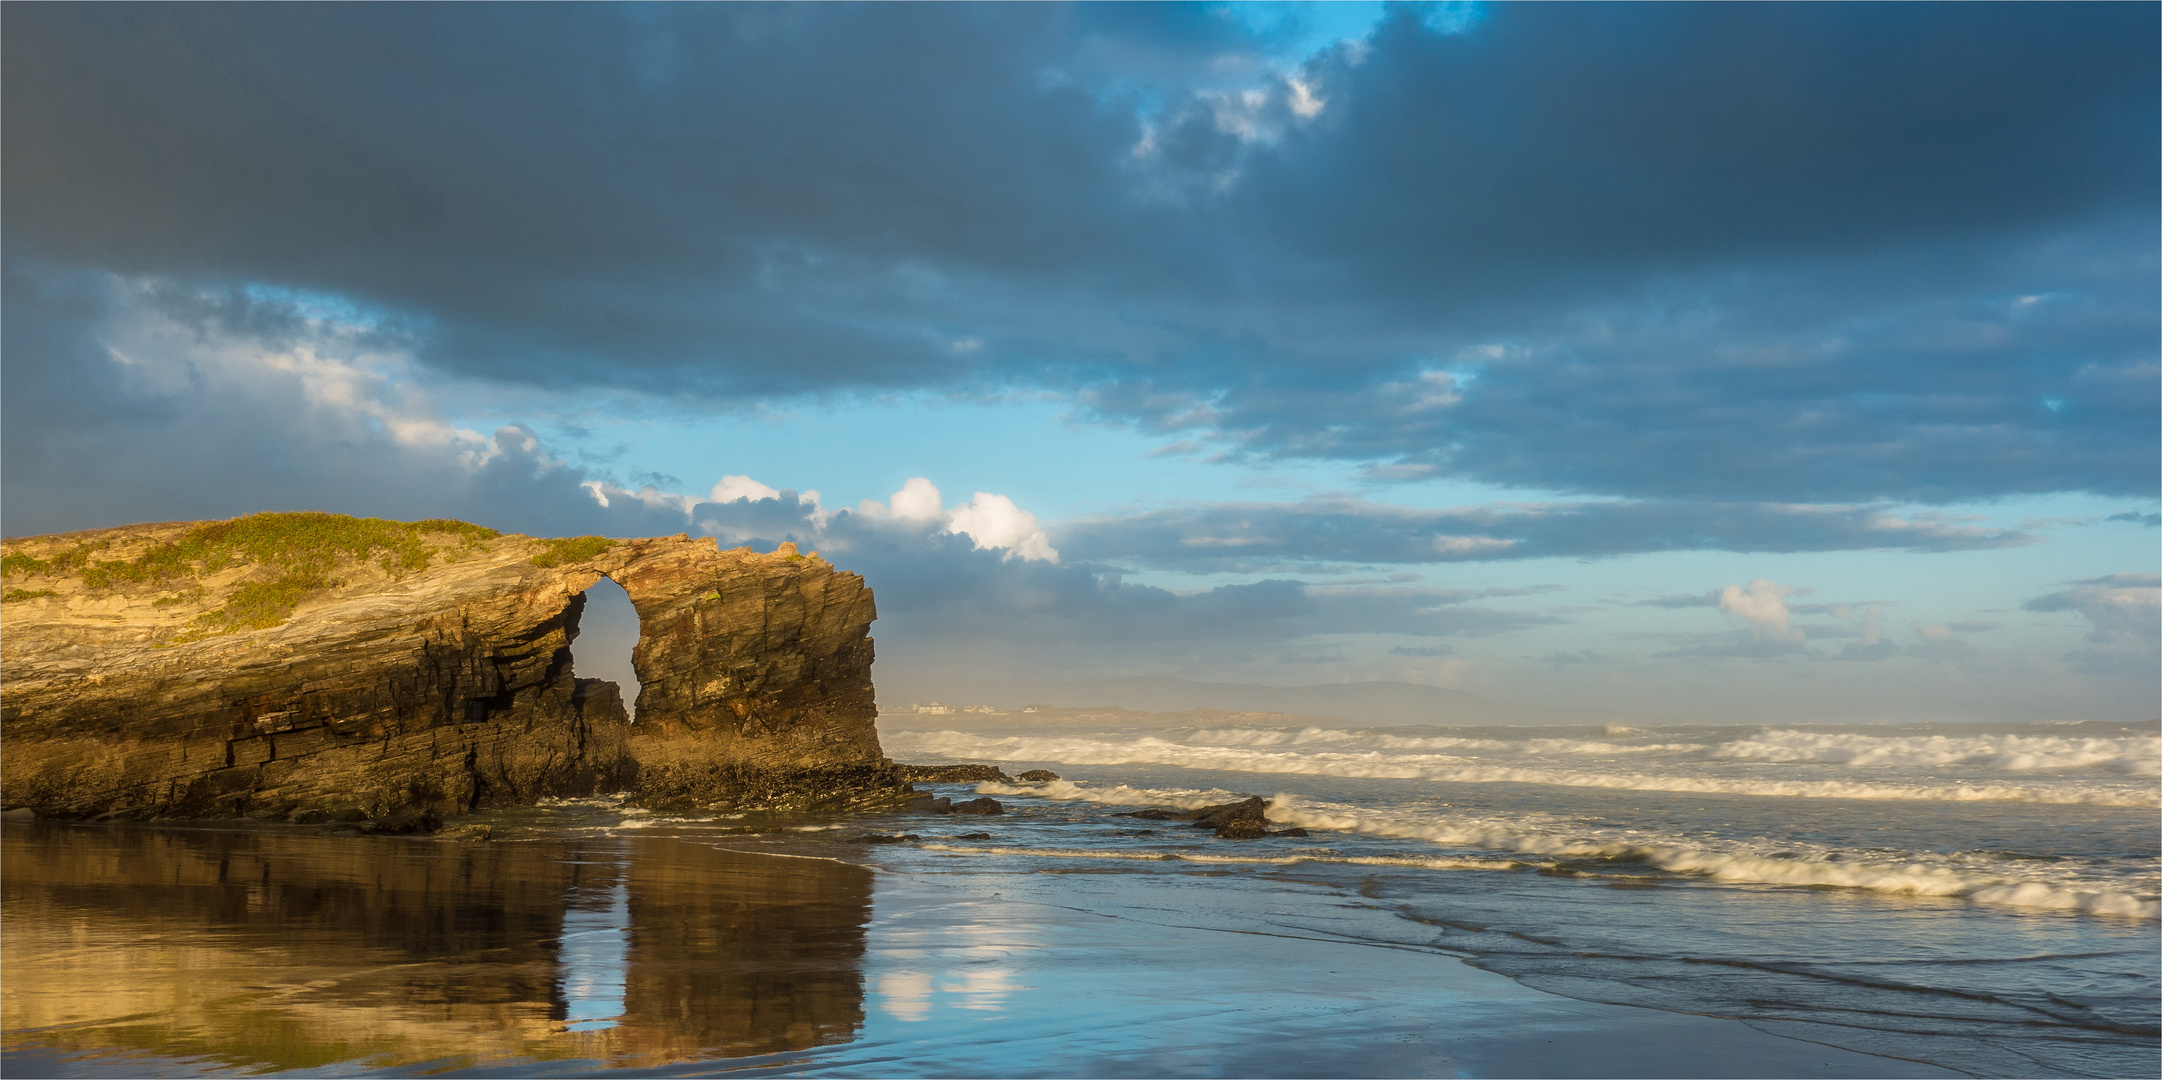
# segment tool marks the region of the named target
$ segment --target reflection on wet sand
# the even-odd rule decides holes
[[[0,856],[6,946],[0,953],[0,1027],[8,1050],[132,1052],[196,1060],[201,1068],[300,1069],[340,1063],[453,1065],[517,1059],[592,1059],[623,1067],[800,1050],[853,1039],[863,1021],[863,937],[870,914],[871,874],[842,863],[731,853],[663,837],[464,844],[234,830],[77,827],[42,824],[8,825]]]

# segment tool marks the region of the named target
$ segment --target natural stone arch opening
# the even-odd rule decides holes
[[[602,574],[582,595],[583,603],[575,618],[576,634],[570,650],[576,679],[597,679],[617,684],[630,721],[635,724],[640,684],[631,658],[641,632],[640,618],[626,590],[612,578]]]

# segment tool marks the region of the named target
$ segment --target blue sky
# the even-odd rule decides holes
[[[1398,677],[1532,703],[1609,705],[1672,718],[2151,717],[2157,697],[2157,9],[2141,5],[1701,6],[1170,4],[1082,6],[35,7],[12,11],[5,41],[0,517],[8,535],[301,507],[408,518],[447,514],[533,534],[710,532],[729,545],[807,542],[878,590],[882,694],[965,698],[986,680],[1155,674],[1287,684]]]

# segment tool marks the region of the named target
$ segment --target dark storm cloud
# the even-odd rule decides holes
[[[1919,551],[1973,550],[2031,544],[2035,537],[2013,529],[1984,527],[1933,514],[1898,515],[1880,507],[1660,501],[1631,501],[1498,505],[1433,510],[1380,504],[1354,499],[1316,499],[1290,504],[1242,503],[1202,505],[1063,523],[1053,533],[1056,546],[1071,557],[1189,570],[1219,570],[1305,562],[1426,563],[1550,557],[1599,557],[1658,551],[1711,550],[1782,552],[1875,549]],[[1685,597],[1646,601],[1653,606],[1707,606],[1709,600]]]
[[[554,456],[528,429],[510,425],[483,439],[426,429],[430,441],[400,442],[398,428],[427,414],[398,415],[382,398],[326,394],[294,360],[339,339],[286,305],[135,291],[100,274],[10,272],[5,284],[12,309],[0,332],[10,363],[4,406],[10,471],[5,532],[15,536],[91,528],[128,520],[227,517],[268,509],[312,509],[410,520],[441,515],[534,535],[714,535],[722,546],[770,550],[784,539],[821,552],[874,585],[886,631],[924,654],[980,648],[986,640],[1051,652],[1086,647],[1115,661],[1200,650],[1224,653],[1327,635],[1485,636],[1557,622],[1553,616],[1483,607],[1479,603],[1543,590],[1322,587],[1281,579],[1181,593],[1132,582],[1099,567],[1015,558],[931,523],[828,510],[796,492],[716,504],[648,489],[630,493]],[[130,362],[107,338],[131,349],[161,333],[196,348]],[[312,376],[366,382],[367,369],[333,364]],[[102,338],[95,330],[116,321],[122,328]]]
[[[2062,489],[2147,494],[2156,486],[2156,9],[2151,5],[1532,5],[1491,7],[1459,35],[1398,9],[1363,44],[1318,56],[1292,82],[1260,66],[1271,42],[1213,8],[1151,6],[15,5],[0,49],[5,231],[11,256],[177,282],[269,286],[346,299],[402,320],[432,368],[512,382],[636,389],[718,408],[754,396],[1032,383],[1071,394],[1097,417],[1184,432],[1227,453],[1364,461],[1384,480],[1446,474],[1543,490],[1728,501],[1950,500]]]
[[[1597,6],[1498,6],[1468,34],[1433,34],[1404,13],[1384,24],[1363,57],[1342,51],[1312,70],[1319,94],[1342,106],[1286,140],[1328,147],[1332,155],[1256,155],[1245,197],[1309,209],[1287,225],[1313,249],[1335,249],[1384,274],[1416,300],[1439,278],[1473,285],[1501,272],[1548,278],[1573,265],[1587,275],[1652,260],[1673,268],[1763,253],[1847,253],[1880,249],[1888,239],[2022,231],[2112,208],[2152,210],[2156,12],[2103,6],[2057,9],[2039,5],[1924,7],[1624,5]]]
[[[1395,369],[1302,366],[1279,356],[1255,356],[1274,376],[1190,389],[1154,377],[1089,388],[1085,398],[1099,415],[1130,418],[1170,434],[1213,429],[1196,447],[1366,462],[1377,481],[1452,475],[1535,489],[1672,498],[1950,501],[2017,492],[2084,490],[2143,497],[2155,490],[2157,277],[2151,222],[2119,220],[2080,231],[1992,244],[1969,240],[1872,256],[1734,265],[1651,280],[1629,295],[1531,315],[1479,338],[1466,331],[1391,344],[1423,358]]]
[[[1037,274],[1099,273],[1116,260],[1135,281],[1188,270],[1177,244],[1150,242],[1177,221],[1121,196],[1123,151],[1139,137],[1133,114],[1047,76],[1091,32],[1091,20],[1025,5],[968,9],[862,7],[537,5],[498,9],[124,6],[100,11],[11,13],[6,55],[9,238],[41,258],[150,274],[255,281],[336,293],[436,322],[435,362],[514,380],[640,382],[663,391],[783,393],[822,388],[939,385],[984,372],[946,349],[941,323],[964,323],[979,299],[953,293]],[[1124,19],[1120,31],[1168,48],[1201,20]]]
[[[587,472],[556,460],[529,430],[513,424],[489,435],[453,436],[448,426],[433,422],[420,439],[401,442],[392,428],[402,420],[431,420],[425,407],[400,416],[365,367],[333,362],[311,375],[290,365],[296,357],[365,350],[385,343],[385,334],[313,327],[288,304],[159,289],[135,290],[95,273],[24,272],[19,263],[4,267],[7,316],[0,324],[0,354],[7,358],[0,416],[7,484],[0,526],[9,537],[68,531],[139,521],[222,518],[266,510],[312,509],[404,519],[452,517],[534,535],[650,535],[683,531],[683,518],[635,505],[603,509],[580,486]]]

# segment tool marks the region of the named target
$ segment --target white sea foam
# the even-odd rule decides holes
[[[1959,898],[1987,905],[2057,909],[2152,920],[2162,918],[2162,902],[2151,892],[2130,891],[2120,884],[2087,880],[2042,866],[2015,867],[1977,855],[1953,856],[1911,852],[1904,860],[1849,857],[1846,853],[1807,846],[1767,847],[1763,840],[1716,843],[1646,835],[1572,836],[1509,820],[1436,813],[1381,812],[1281,795],[1273,799],[1268,818],[1284,824],[1556,858],[1625,860],[1731,883],[1854,888],[1886,893]]]
[[[651,811],[630,808],[615,811],[626,815],[624,819],[611,826],[602,827],[609,829],[629,829],[633,830],[675,825],[704,825],[743,818],[745,814],[714,814],[692,817],[652,816]]]
[[[2031,770],[2099,767],[2139,776],[2162,776],[2162,737],[2078,738],[2000,734],[1959,737],[1940,736],[1885,737],[1856,733],[1829,733],[1792,730],[1773,730],[1723,743],[1713,751],[1713,757],[1776,762],[1818,762],[1862,766],[1926,766],[1965,765],[2004,770]]]
[[[977,783],[973,788],[979,794],[1002,795],[1025,795],[1064,801],[1086,801],[1100,804],[1126,806],[1168,806],[1191,809],[1241,800],[1250,796],[1219,789],[1142,789],[1121,785],[1105,788],[1086,786],[1063,780],[1041,783],[1013,784],[991,781]]]
[[[1484,764],[1462,756],[1291,747],[1200,745],[1155,735],[1113,739],[1082,736],[1000,736],[952,731],[891,733],[886,741],[899,753],[943,755],[960,759],[1042,761],[1097,765],[1152,764],[1227,771],[1379,779],[1419,779],[1460,783],[1523,783],[1567,787],[1787,797],[1868,800],[1989,801],[2134,806],[2162,806],[2162,793],[2149,784],[2097,780],[2043,785],[1924,779],[1902,783],[1896,777],[1791,779],[1710,773],[1704,760],[1669,762],[1663,771],[1609,771],[1526,763]]]
[[[1960,899],[1987,906],[2060,910],[2150,920],[2162,919],[2162,907],[2151,872],[2136,880],[2099,880],[2075,863],[2011,860],[1993,853],[1883,852],[1854,853],[1762,837],[1719,839],[1598,826],[1539,812],[1476,813],[1440,808],[1374,809],[1279,792],[1272,798],[1268,819],[1282,825],[1496,852],[1510,859],[1354,855],[1319,847],[1276,855],[970,847],[969,852],[995,851],[1056,857],[1296,863],[1319,862],[1430,867],[1436,869],[1495,869],[1572,860],[1614,860],[1733,884],[1851,888],[1880,893]],[[977,792],[1119,806],[1151,805],[1190,808],[1230,801],[1241,796],[1221,789],[1097,787],[1064,780],[1040,784],[979,783]]]
[[[1094,849],[1057,849],[924,843],[916,846],[921,850],[961,855],[1027,856],[1050,858],[1161,862],[1173,861],[1212,864],[1296,865],[1315,862],[1351,865],[1394,866],[1428,869],[1505,870],[1517,868],[1520,864],[1509,860],[1496,860],[1378,856],[1341,856],[1323,849],[1304,850],[1286,855],[1230,854],[1190,851],[1167,851],[1159,852]]]
[[[1318,862],[1458,869],[1501,869],[1571,860],[1615,860],[1733,884],[1851,888],[1881,893],[1960,899],[1989,906],[2062,910],[2149,920],[2162,919],[2162,903],[2149,884],[2095,880],[2061,864],[2008,861],[1987,854],[1916,852],[1897,858],[1880,851],[1860,855],[1804,844],[1778,843],[1762,838],[1722,841],[1589,826],[1544,814],[1484,815],[1447,810],[1375,810],[1280,793],[1272,798],[1267,819],[1282,825],[1491,851],[1514,857],[1507,859],[1347,855],[1323,847],[1279,855],[973,847],[924,846],[928,849],[1037,855],[1052,857],[1281,863]],[[1153,789],[1123,785],[1102,789],[1063,780],[1040,785],[978,784],[980,792],[1122,806],[1145,805],[1192,807],[1228,801],[1239,796],[1223,790]]]
[[[1446,736],[1409,736],[1352,729],[1308,727],[1297,730],[1238,728],[1201,728],[1182,735],[1176,740],[1187,745],[1233,747],[1307,746],[1357,744],[1361,749],[1387,751],[1440,750],[1483,751],[1506,751],[1544,755],[1577,754],[1605,756],[1654,753],[1683,753],[1705,750],[1701,742],[1633,744],[1561,738],[1535,738],[1516,740]],[[1629,734],[1632,729],[1621,729],[1607,734]]]
[[[1376,749],[1401,750],[1434,749],[1505,750],[1516,744],[1500,740],[1443,736],[1431,737],[1400,736],[1353,729],[1309,727],[1296,730],[1240,728],[1234,727],[1193,729],[1180,740],[1187,743],[1230,747],[1245,746],[1260,747],[1325,745],[1357,742]]]

